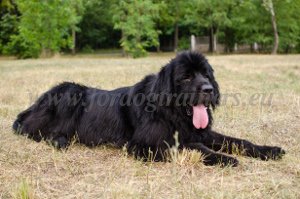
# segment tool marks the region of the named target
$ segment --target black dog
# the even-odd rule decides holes
[[[120,147],[126,144],[128,152],[140,158],[148,158],[152,153],[155,161],[165,160],[168,147],[175,145],[174,135],[177,130],[178,136],[179,148],[187,148],[201,151],[205,155],[204,163],[208,165],[220,164],[237,166],[238,162],[235,158],[225,155],[220,152],[232,153],[236,150],[243,151],[244,155],[266,160],[280,158],[285,152],[280,147],[259,146],[245,140],[225,136],[211,130],[212,118],[211,112],[219,103],[219,88],[214,76],[212,68],[204,57],[200,54],[192,52],[185,52],[180,54],[160,70],[158,74],[146,76],[143,80],[130,87],[125,87],[110,91],[87,87],[73,83],[62,83],[43,94],[31,107],[19,114],[12,128],[18,133],[23,134],[37,141],[46,140],[51,141],[57,148],[66,148],[74,136],[78,142],[90,146],[94,146],[106,143],[110,143]]]

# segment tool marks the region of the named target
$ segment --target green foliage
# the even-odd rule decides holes
[[[21,34],[17,34],[19,35],[12,35],[10,38],[11,41],[3,48],[3,53],[6,54],[11,54],[15,55],[19,58],[38,58],[41,52],[41,49],[37,42],[35,43],[30,41]]]
[[[0,3],[0,9],[3,10],[1,9],[5,9],[9,10],[14,8],[14,6],[13,6],[11,1],[9,0],[1,0]]]
[[[160,0],[156,0],[160,5],[159,14],[159,18],[157,19],[157,23],[158,23],[161,29],[166,35],[170,35],[174,33],[175,27],[175,23],[178,23],[179,26],[184,26],[186,23],[184,17],[187,11],[190,7],[186,0],[166,0],[162,2]]]
[[[186,36],[187,37],[181,37],[179,40],[178,46],[178,50],[189,50],[190,48],[190,37]]]
[[[194,7],[190,11],[186,17],[188,21],[192,20],[193,23],[197,23],[198,27],[213,28],[218,28],[226,26],[230,26],[232,22],[228,15],[229,11],[235,4],[236,0],[221,0],[223,1],[215,0],[193,0],[189,3]]]
[[[113,16],[115,24],[114,28],[122,31],[121,45],[126,53],[128,53],[134,57],[139,57],[146,56],[147,54],[146,48],[159,45],[158,38],[159,31],[155,27],[155,19],[159,17],[159,4],[155,4],[150,0],[128,0],[124,1],[119,1],[119,3],[116,7],[114,16]]]
[[[300,44],[300,16],[299,12],[300,8],[300,1],[298,0],[273,0],[276,16],[276,18],[278,26],[278,30],[280,37],[279,43],[280,47],[280,51],[286,53],[290,52],[293,48]]]
[[[113,18],[113,8],[117,1],[115,0],[88,0],[85,4],[85,12],[79,25],[79,26],[82,31],[79,32],[77,36],[78,40],[77,41],[77,46],[80,48],[90,48],[94,49],[105,48],[118,47],[119,45],[120,34],[119,31],[114,31],[114,26],[112,18]]]
[[[189,2],[196,9],[190,9],[186,16],[186,20],[191,24],[197,24],[197,27],[211,29],[218,34],[222,42],[226,44],[231,51],[235,43],[253,44],[255,41],[267,50],[272,45],[274,37],[272,28],[271,15],[264,5],[264,1],[260,0],[225,0],[221,1],[215,0],[194,0]],[[300,9],[300,0],[273,0],[280,39],[280,46],[281,50],[287,52],[291,47],[295,47],[299,42],[300,28],[300,16],[298,12]]]
[[[147,50],[159,46],[159,35],[162,42],[161,49],[171,49],[173,44],[177,44],[177,35],[179,39],[178,48],[180,50],[189,48],[189,39],[191,34],[198,36],[209,36],[213,39],[217,38],[220,43],[224,43],[228,52],[232,51],[235,44],[249,44],[258,43],[264,52],[270,52],[274,39],[271,16],[270,12],[265,4],[266,0],[171,0],[126,0],[122,1],[114,0],[45,0],[41,1],[33,0],[1,0],[0,5],[0,53],[13,54],[21,58],[38,57],[43,53],[53,54],[54,52],[67,51],[75,45],[72,36],[76,36],[76,47],[86,52],[92,52],[97,49],[122,47],[124,52],[136,57],[141,57],[147,55]],[[279,53],[300,52],[300,0],[272,0],[274,8],[279,36]]]
[[[238,20],[234,21],[234,26],[236,30],[237,39],[237,43],[244,43],[251,44],[257,42],[264,45],[271,44],[273,39],[273,34],[271,21],[271,17],[267,10],[262,6],[262,0],[246,0],[240,3],[239,7],[234,10],[234,15],[238,17]]]
[[[232,28],[233,26],[233,21],[235,20],[235,16],[232,14],[234,9],[238,4],[239,0],[221,0],[223,1],[215,0],[192,0],[188,3],[190,4],[190,8],[185,16],[187,23],[192,24],[196,24],[197,28],[207,29],[206,33],[211,37],[221,35],[225,41],[223,40],[228,47],[229,48],[233,48],[234,44],[234,40],[232,40],[233,32]],[[230,34],[231,36],[227,35]]]
[[[72,47],[72,39],[70,33],[70,29],[74,27],[78,23],[80,19],[77,15],[77,6],[81,3],[73,0],[48,0],[44,1],[28,0],[18,0],[17,2],[18,8],[22,14],[21,17],[19,27],[19,35],[13,37],[8,49],[10,49],[12,53],[17,53],[21,57],[37,57],[43,52],[59,52],[63,48]]]
[[[9,13],[5,13],[0,19],[0,52],[4,53],[4,49],[7,44],[9,43],[11,35],[13,35],[17,33],[18,21],[17,16]]]
[[[236,30],[237,43],[245,43],[249,44],[257,42],[265,46],[270,46],[273,41],[273,34],[271,20],[271,16],[269,12],[266,8],[262,0],[245,0],[234,10],[234,14],[238,20],[234,21],[234,26]],[[294,47],[299,44],[300,26],[300,15],[297,13],[300,9],[300,0],[273,0],[274,7],[280,40],[279,41],[280,47],[280,51],[288,52],[291,47]]]

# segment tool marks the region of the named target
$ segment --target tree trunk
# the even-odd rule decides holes
[[[157,53],[161,52],[160,45],[160,41],[158,45],[156,48]]]
[[[72,37],[73,43],[72,52],[73,56],[76,52],[76,34],[75,27],[73,27],[72,30]]]
[[[49,58],[53,56],[53,51],[48,48],[42,48],[42,49],[41,53],[39,57],[42,58]]]
[[[179,31],[178,22],[176,22],[175,25],[174,42],[174,52],[177,52],[178,44],[178,33]]]
[[[213,50],[213,27],[210,27],[209,42],[209,50],[212,54]]]
[[[215,31],[213,35],[213,51],[214,53],[217,52],[217,32]]]
[[[276,20],[275,13],[274,9],[273,2],[272,0],[268,0],[267,3],[268,8],[270,13],[271,13],[271,17],[273,30],[274,38],[274,42],[273,47],[272,54],[277,54],[279,42],[279,37],[278,33]]]
[[[272,18],[272,23],[274,34],[274,44],[272,52],[272,54],[277,54],[279,42],[279,37],[277,29],[276,18],[275,20],[275,15],[273,15]]]
[[[126,56],[126,52],[124,46],[122,45],[121,44],[122,48],[122,57],[125,57]],[[122,37],[121,41],[123,42],[125,39],[125,35],[123,30],[121,30],[121,39]]]
[[[210,29],[210,39],[209,50],[211,53],[215,53],[217,49],[217,31],[215,31],[213,25]]]
[[[175,17],[175,22],[174,26],[175,30],[174,35],[174,52],[177,52],[178,45],[179,29],[178,25],[179,13],[179,2],[180,1],[176,0],[175,11],[176,16]]]

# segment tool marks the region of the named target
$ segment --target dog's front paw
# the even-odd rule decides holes
[[[238,166],[239,162],[237,159],[232,157],[221,154],[212,154],[210,155],[205,157],[204,160],[204,164],[210,166],[216,165],[220,165],[221,167],[230,166],[234,167]]]
[[[66,149],[68,147],[69,143],[69,142],[66,137],[62,136],[59,136],[55,138],[51,140],[50,139],[50,144],[54,146],[55,148],[60,149]]]
[[[234,167],[238,166],[239,162],[236,158],[231,157],[227,156],[222,156],[220,163],[222,167],[225,166],[230,166]]]
[[[266,161],[271,159],[273,160],[277,160],[282,158],[282,157],[285,153],[285,152],[282,148],[278,147],[266,146],[261,146],[259,150],[259,158]]]

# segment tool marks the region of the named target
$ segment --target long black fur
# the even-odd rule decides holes
[[[213,119],[211,112],[219,103],[219,88],[214,76],[212,68],[203,55],[192,52],[183,52],[161,69],[159,73],[146,76],[143,80],[130,87],[125,87],[110,91],[93,88],[73,83],[66,82],[54,87],[42,95],[31,107],[19,114],[13,125],[15,132],[26,135],[36,141],[47,140],[51,142],[58,148],[64,148],[68,146],[71,140],[75,137],[78,142],[90,146],[95,146],[106,143],[110,143],[120,147],[126,145],[129,153],[141,158],[148,158],[152,154],[154,160],[164,160],[168,147],[175,145],[174,137],[176,130],[178,133],[179,147],[198,150],[205,154],[204,163],[208,165],[219,164],[236,166],[238,162],[235,158],[224,154],[222,152],[232,153],[237,148],[244,151],[244,155],[260,158],[264,160],[279,158],[285,152],[279,147],[259,146],[245,140],[225,136],[215,132],[211,128]],[[203,85],[213,86],[211,92],[202,99],[197,95],[201,102],[208,107],[209,123],[205,129],[196,129],[192,122],[192,106],[198,103],[193,99],[188,103],[183,103],[183,99],[179,97],[172,97],[168,100],[161,95],[164,94],[173,96],[185,93],[203,93]],[[159,97],[148,97],[157,93]],[[142,95],[148,98],[143,99]],[[158,104],[163,101],[163,105]]]

